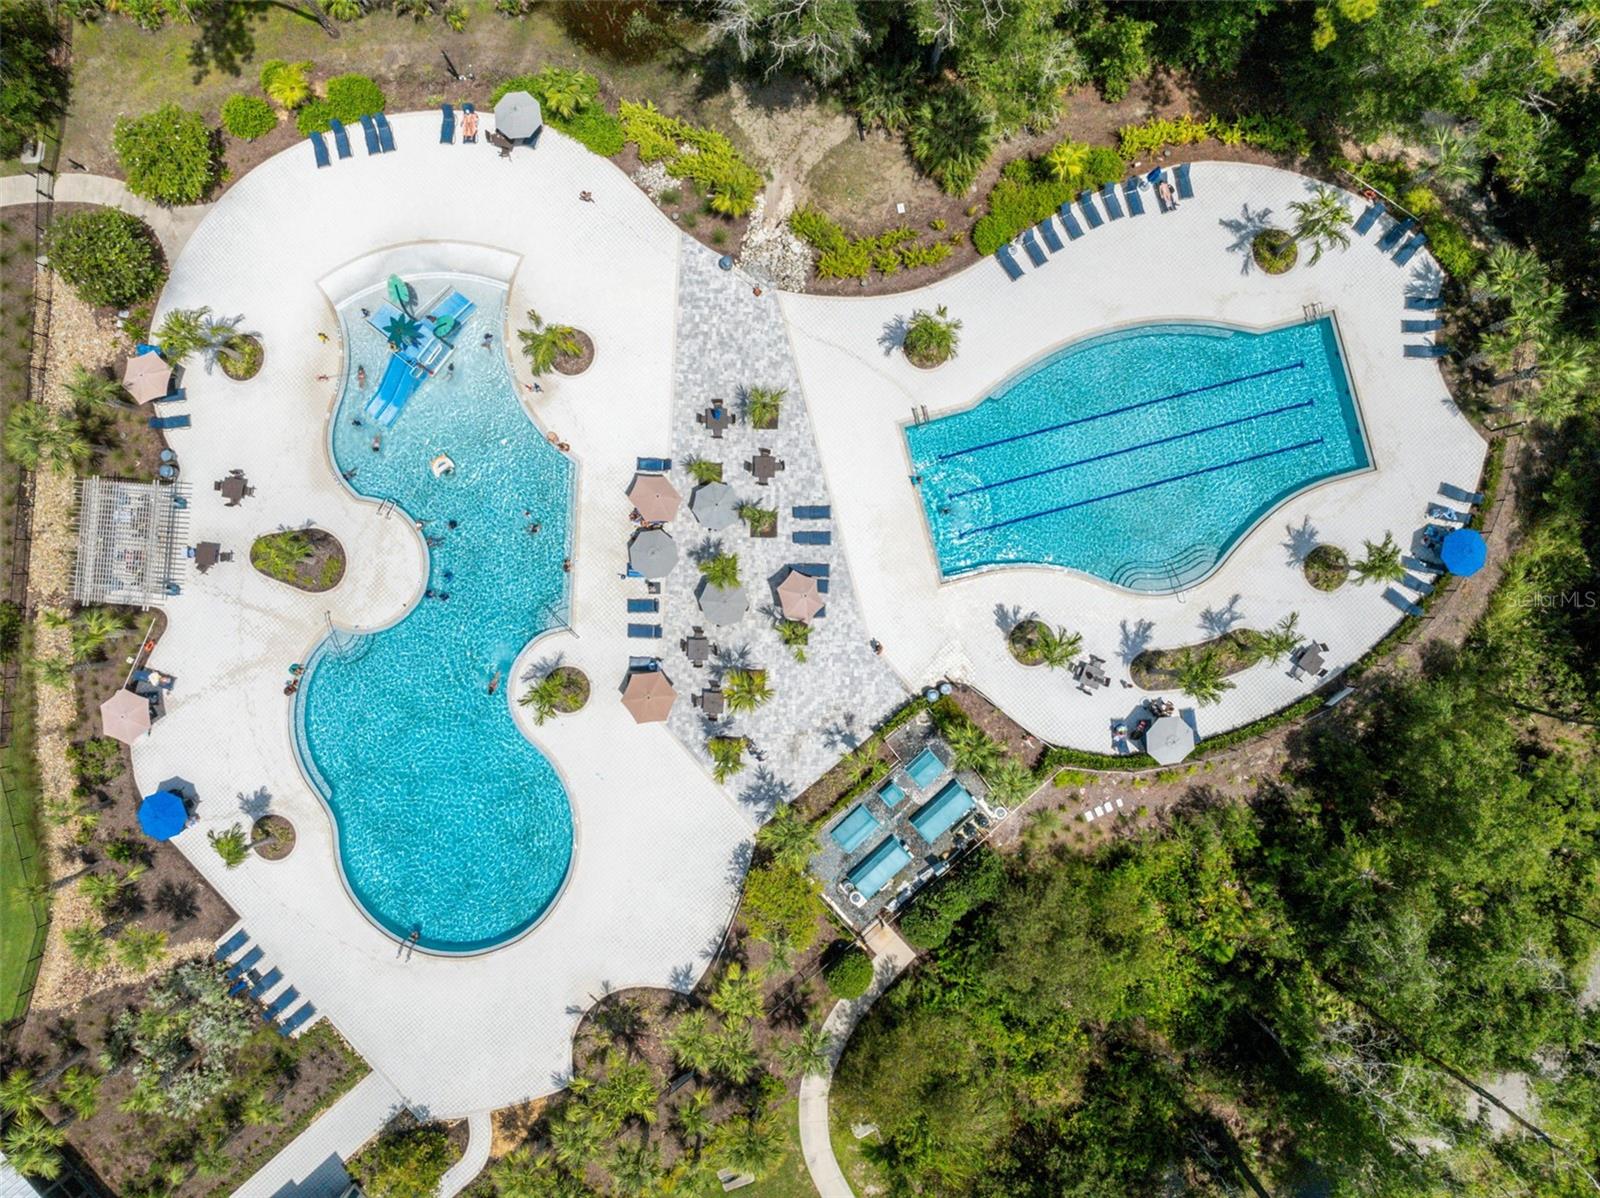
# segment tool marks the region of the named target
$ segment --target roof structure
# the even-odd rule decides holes
[[[172,592],[187,526],[187,488],[181,485],[94,478],[81,480],[78,519],[78,540],[73,587],[74,599],[83,604],[117,603],[148,609],[158,599]]]

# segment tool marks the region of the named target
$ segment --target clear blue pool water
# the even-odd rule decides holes
[[[333,458],[354,491],[395,505],[431,535],[429,587],[450,599],[424,598],[396,625],[362,637],[330,636],[310,662],[297,707],[300,757],[335,817],[346,884],[371,918],[400,938],[420,929],[420,947],[445,952],[478,952],[515,936],[536,921],[560,890],[572,852],[573,824],[564,788],[550,763],[519,733],[506,706],[511,661],[534,635],[560,621],[565,609],[573,480],[571,462],[543,440],[520,406],[503,359],[503,289],[480,280],[411,277],[422,304],[450,284],[478,303],[452,358],[456,369],[424,384],[373,453],[371,422],[354,423],[382,374],[387,347],[359,315],[382,300],[382,285],[341,307],[348,375],[331,431]],[[455,460],[454,474],[435,479],[429,464],[441,451]],[[485,331],[496,337],[491,350],[477,348]],[[355,381],[362,364],[368,377],[365,391]],[[493,696],[486,688],[498,672],[502,682]]]
[[[969,409],[906,429],[909,453],[944,576],[1002,564],[1044,564],[1076,569],[1132,590],[1161,593],[1191,584],[1211,571],[1236,541],[1279,503],[1316,482],[1367,468],[1369,460],[1358,411],[1350,391],[1331,317],[1258,333],[1205,324],[1148,325],[1077,341],[1010,380],[993,396]]]

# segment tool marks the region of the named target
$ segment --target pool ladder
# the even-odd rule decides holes
[[[328,653],[337,660],[347,663],[360,660],[370,648],[371,636],[366,634],[352,633],[342,635],[331,620],[331,614],[325,613],[325,620],[328,631]]]
[[[384,498],[380,504],[377,513],[378,518],[383,519],[387,519],[396,509],[396,504],[394,500],[390,498]]]

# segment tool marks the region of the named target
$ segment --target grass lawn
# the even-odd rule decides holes
[[[874,1168],[865,1158],[860,1148],[865,1141],[858,1141],[851,1130],[848,1122],[838,1112],[836,1107],[830,1106],[830,1135],[835,1155],[844,1174],[852,1189],[859,1195],[871,1192],[881,1192],[884,1187]]]
[[[0,877],[5,880],[0,892],[0,1023],[12,1020],[23,1012],[22,996],[30,989],[37,970],[36,947],[48,917],[48,904],[34,903],[16,892],[18,888],[44,874],[40,851],[40,790],[34,750],[34,719],[31,670],[24,666],[19,676],[11,742],[0,753],[0,796],[6,828],[0,829]],[[26,633],[21,650],[23,662],[28,660],[29,647]]]
[[[816,1198],[817,1192],[811,1182],[798,1139],[798,1102],[792,1097],[782,1105],[779,1114],[780,1121],[790,1134],[791,1145],[777,1170],[769,1177],[738,1192],[753,1198]]]

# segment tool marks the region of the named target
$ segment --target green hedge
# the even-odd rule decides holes
[[[873,976],[872,962],[860,948],[852,946],[833,960],[824,970],[824,977],[829,990],[840,999],[853,1000],[861,997],[870,987]]]
[[[621,124],[616,117],[599,104],[583,110],[570,120],[546,118],[552,127],[582,144],[592,152],[603,157],[612,157],[622,152],[625,140]]]
[[[137,218],[115,209],[103,208],[60,216],[51,223],[45,246],[48,262],[86,303],[120,308],[128,307],[157,293],[166,272],[155,234]]]
[[[1009,164],[987,198],[988,211],[973,227],[973,243],[980,254],[991,254],[1032,225],[1037,224],[1085,189],[1095,189],[1106,183],[1119,181],[1126,177],[1127,165],[1122,157],[1108,147],[1090,147],[1082,175],[1070,181],[1060,181],[1050,176],[1049,169],[1042,160],[1017,160]]]
[[[270,132],[276,127],[276,115],[271,105],[265,100],[257,96],[241,93],[230,96],[221,106],[220,117],[222,126],[229,134],[244,140],[253,140]]]
[[[326,98],[310,101],[298,110],[296,118],[297,128],[302,135],[328,131],[334,118],[347,125],[356,124],[361,116],[384,111],[387,99],[376,83],[368,77],[360,74],[344,74],[328,81]]]
[[[119,118],[113,129],[113,147],[123,171],[128,188],[133,194],[163,204],[192,204],[203,198],[217,178],[217,165],[212,133],[201,115],[168,102],[144,116]]]
[[[790,230],[820,251],[815,272],[823,279],[859,278],[864,280],[874,271],[887,275],[943,262],[953,252],[950,242],[943,239],[930,243],[919,242],[917,232],[906,226],[898,226],[872,237],[852,238],[834,221],[819,210],[804,207],[796,210],[789,219]]]
[[[933,949],[943,944],[964,916],[998,897],[1004,882],[1004,867],[998,854],[985,847],[978,849],[947,874],[924,890],[900,919],[899,930],[908,942],[920,949]]]

